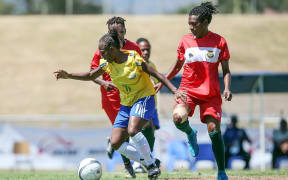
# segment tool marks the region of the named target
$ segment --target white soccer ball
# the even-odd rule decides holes
[[[101,163],[96,160],[97,159],[91,158],[84,158],[80,163],[80,165],[78,169],[78,175],[81,180],[99,180],[101,178],[102,172],[102,168]]]

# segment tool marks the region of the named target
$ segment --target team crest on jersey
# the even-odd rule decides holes
[[[102,68],[107,65],[107,62],[103,62],[105,63],[100,64],[101,69]]]
[[[131,80],[135,78],[136,77],[136,73],[135,72],[131,72],[133,73],[130,73],[129,78]]]
[[[210,50],[208,50],[207,55],[208,58],[213,58],[214,56],[214,51]]]
[[[194,54],[190,53],[188,54],[189,58],[192,58],[194,56],[192,55]]]

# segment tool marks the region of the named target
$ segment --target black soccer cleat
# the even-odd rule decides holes
[[[114,150],[111,145],[110,141],[110,137],[107,137],[107,145],[108,143],[106,151],[109,158],[110,159],[114,158],[113,157]]]
[[[159,169],[161,165],[161,161],[160,160],[156,158],[155,161],[156,166],[157,166]]]
[[[151,179],[156,179],[154,178],[158,179],[156,178],[161,174],[161,170],[159,169],[155,163],[152,164],[147,167],[148,174],[148,178]]]
[[[134,170],[130,162],[128,163],[124,163],[126,174],[126,178],[136,178],[136,175]]]

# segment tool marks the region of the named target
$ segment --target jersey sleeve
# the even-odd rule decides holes
[[[185,54],[185,50],[182,39],[181,40],[178,47],[177,52],[177,59],[180,61],[184,61],[185,60],[184,56]]]
[[[108,62],[104,59],[100,59],[99,65],[101,68],[109,73],[108,70]]]
[[[139,69],[142,71],[142,63],[146,61],[141,57],[143,56],[139,56],[141,55],[136,51],[134,51],[135,55],[135,61],[136,65],[138,68]]]
[[[221,47],[220,46],[221,51],[219,57],[220,62],[222,60],[229,60],[230,58],[230,54],[226,40],[223,38],[221,40],[221,45],[220,43]]]
[[[99,66],[99,62],[101,58],[101,54],[98,48],[97,51],[96,51],[90,64],[90,69],[95,69]]]

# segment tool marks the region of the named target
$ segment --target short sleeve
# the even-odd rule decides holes
[[[95,69],[99,66],[99,62],[101,58],[101,54],[98,48],[97,51],[96,51],[90,64],[90,69]]]
[[[100,65],[99,65],[103,70],[107,71],[108,63],[105,59],[100,59]]]
[[[178,47],[177,52],[177,59],[180,61],[184,61],[185,59],[184,54],[185,56],[185,50],[182,39],[181,40]]]
[[[142,71],[142,63],[146,61],[139,55],[137,51],[133,51],[135,52],[135,61],[137,68],[141,69]]]
[[[219,57],[220,62],[222,60],[229,60],[230,58],[230,54],[226,40],[223,38],[221,38],[220,48],[221,50]]]

